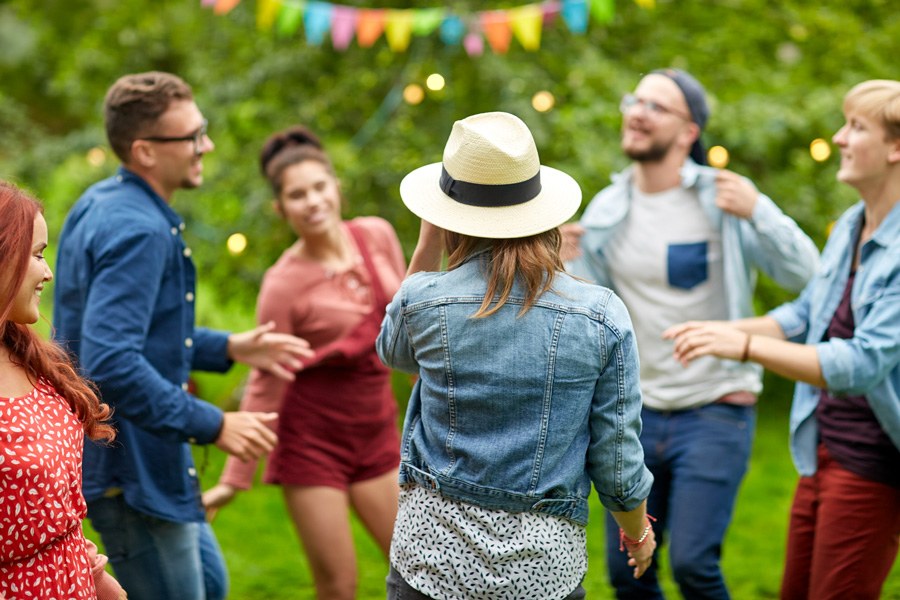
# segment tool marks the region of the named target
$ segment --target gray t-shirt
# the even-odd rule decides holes
[[[739,391],[760,392],[761,384],[753,374],[736,372],[730,368],[737,363],[709,357],[694,360],[685,368],[672,357],[672,341],[661,339],[662,332],[673,324],[689,320],[727,320],[720,231],[712,226],[695,193],[679,186],[659,193],[645,194],[632,186],[632,201],[628,215],[605,250],[613,287],[631,312],[641,361],[641,384],[645,406],[659,410],[683,409],[708,404],[728,394]]]

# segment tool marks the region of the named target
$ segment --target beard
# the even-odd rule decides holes
[[[650,147],[643,149],[623,149],[624,153],[632,160],[638,162],[661,162],[668,153],[671,148],[672,144],[654,143]]]

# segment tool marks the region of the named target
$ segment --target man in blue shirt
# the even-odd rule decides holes
[[[720,567],[721,548],[740,484],[748,466],[755,421],[755,400],[761,389],[761,371],[755,364],[710,358],[693,362],[687,369],[674,359],[672,343],[661,336],[672,325],[689,319],[738,318],[753,315],[752,291],[758,269],[788,289],[800,291],[815,271],[819,252],[802,230],[748,180],[732,172],[706,167],[699,137],[709,115],[705,93],[698,81],[682,70],[666,69],[648,74],[620,103],[623,116],[621,147],[634,163],[591,201],[580,221],[582,257],[570,267],[576,273],[612,288],[622,299],[632,315],[639,352],[643,402],[641,439],[647,466],[655,477],[647,512],[658,519],[653,525],[658,540],[667,540],[672,573],[684,598],[723,599],[730,598]],[[608,520],[607,554],[610,576],[618,598],[662,598],[655,564],[637,581],[618,550],[617,526]]]
[[[237,335],[195,327],[195,268],[183,235],[185,224],[169,204],[176,189],[198,187],[202,182],[202,156],[214,148],[189,86],[176,76],[158,71],[121,77],[109,90],[104,104],[108,141],[123,163],[115,175],[88,188],[67,216],[59,242],[54,322],[57,338],[77,359],[85,374],[99,386],[103,401],[113,406],[118,438],[112,446],[86,445],[84,456],[84,490],[91,522],[102,538],[117,577],[132,599],[215,600],[226,597],[227,581],[224,560],[205,517],[190,444],[213,444],[242,459],[256,458],[272,449],[276,439],[268,424],[275,414],[222,411],[188,393],[188,377],[191,369],[225,372],[235,360],[271,371],[290,381],[301,364],[299,359],[311,355],[305,340],[272,332],[269,324]]]

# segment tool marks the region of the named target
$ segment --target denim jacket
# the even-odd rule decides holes
[[[113,488],[123,490],[127,504],[140,512],[176,522],[202,521],[205,515],[200,502],[198,478],[188,443],[211,444],[217,437],[223,421],[222,410],[187,393],[187,383],[190,370],[226,371],[231,364],[227,356],[227,334],[194,327],[195,268],[182,234],[184,226],[181,218],[143,179],[121,167],[115,175],[88,189],[68,214],[60,237],[56,272],[54,322],[56,339],[74,355],[85,375],[98,384],[103,401],[114,408],[113,423],[118,431],[116,441],[110,446],[86,443],[83,473],[84,496],[90,503]]]
[[[469,318],[479,307],[486,292],[485,274],[490,251],[483,251],[448,273],[419,273],[406,279],[388,308],[376,346],[380,357],[388,366],[419,375],[406,414],[401,451],[400,484],[413,483],[439,491],[445,497],[488,508],[513,512],[532,511],[561,516],[584,526],[588,516],[588,498],[592,480],[605,507],[618,511],[633,510],[648,496],[653,477],[645,467],[639,438],[641,401],[638,360],[630,318],[622,302],[609,290],[558,273],[553,285],[524,315],[518,316],[523,303],[522,289],[517,283],[507,303],[494,315],[478,319]]]
[[[770,312],[787,336],[816,346],[819,361],[828,389],[836,394],[865,395],[877,420],[895,445],[900,449],[900,204],[896,205],[871,238],[861,247],[860,262],[851,292],[851,305],[855,326],[853,338],[822,340],[840,301],[848,279],[855,245],[862,225],[864,205],[860,202],[846,211],[835,225],[823,252],[821,269],[797,299]],[[802,476],[812,475],[816,470],[816,449],[819,439],[818,428],[814,413],[820,397],[819,389],[804,383],[797,383],[790,418],[791,450],[795,465]]]

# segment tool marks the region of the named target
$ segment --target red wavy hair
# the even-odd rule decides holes
[[[3,258],[0,268],[0,344],[8,350],[12,362],[26,371],[28,378],[35,382],[42,377],[49,381],[66,401],[82,424],[87,438],[112,442],[116,431],[107,423],[112,410],[100,401],[95,387],[77,373],[65,351],[54,343],[41,339],[33,329],[26,324],[16,323],[8,319],[16,294],[24,280],[32,250],[34,220],[44,210],[39,202],[12,184],[0,180],[0,215],[4,216],[0,224],[0,254]]]

